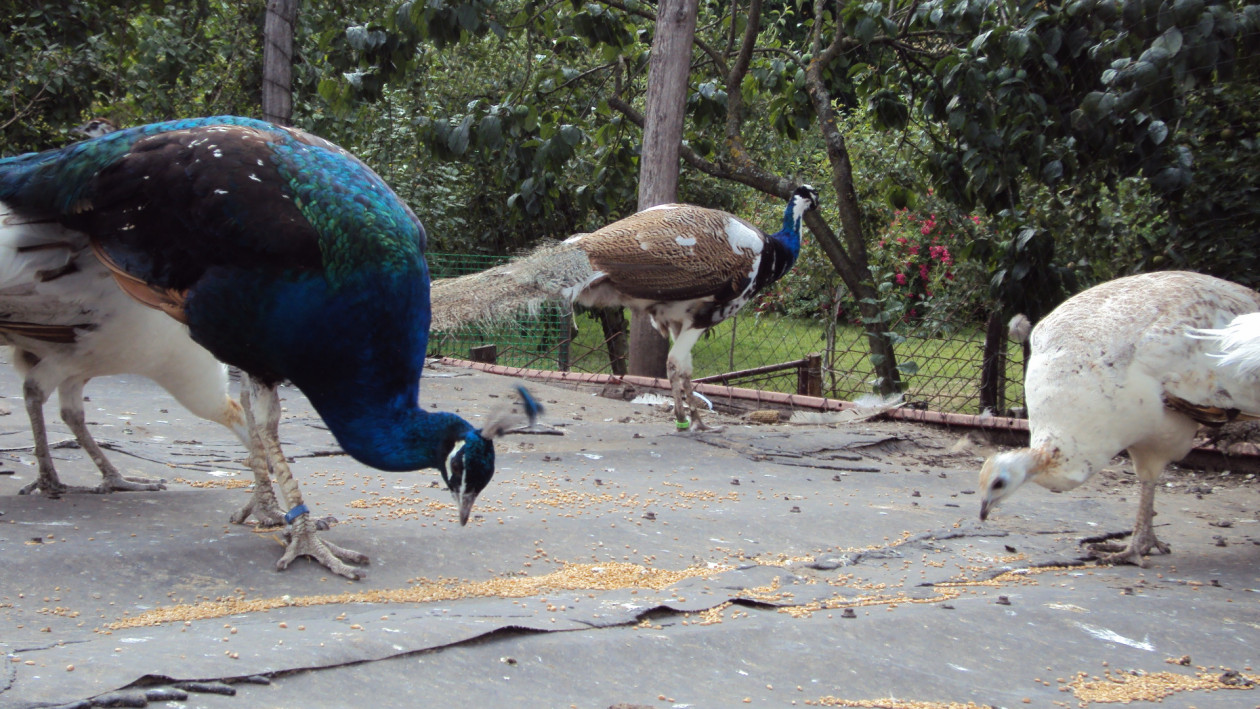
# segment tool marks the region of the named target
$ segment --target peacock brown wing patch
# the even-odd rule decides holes
[[[0,321],[0,333],[53,343],[70,344],[77,340],[77,329],[91,326],[86,324],[82,325],[57,325],[12,321]]]
[[[154,285],[125,271],[103,250],[98,241],[92,239],[91,244],[94,255],[109,270],[115,281],[126,294],[143,304],[161,311],[183,324],[187,324],[187,317],[184,311],[187,295],[186,291],[165,288]]]
[[[653,300],[684,300],[708,296],[731,297],[745,289],[753,274],[753,267],[765,243],[765,236],[749,223],[725,212],[689,205],[666,205],[637,213],[579,238],[576,243],[588,256],[594,269],[603,273],[616,289],[632,297]]]

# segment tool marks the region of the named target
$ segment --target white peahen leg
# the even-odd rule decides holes
[[[1154,506],[1153,501],[1157,484],[1157,480],[1140,480],[1140,497],[1136,522],[1128,545],[1102,544],[1094,545],[1092,549],[1094,557],[1100,562],[1108,564],[1130,564],[1143,567],[1148,565],[1144,557],[1154,550],[1164,554],[1170,553],[1170,547],[1158,539],[1153,531]]]
[[[243,396],[247,423],[260,440],[265,461],[284,497],[289,510],[286,519],[291,525],[286,551],[277,564],[277,568],[283,570],[299,556],[309,556],[336,573],[353,580],[366,576],[365,572],[349,567],[345,562],[360,564],[368,563],[368,557],[358,552],[341,548],[320,538],[304,504],[298,484],[292,475],[281,449],[278,434],[280,407],[278,394],[275,388],[259,382],[252,377],[247,377],[242,389],[248,389],[248,394]]]
[[[670,380],[674,401],[676,424],[680,430],[686,430],[692,423],[699,430],[715,430],[704,424],[699,415],[700,406],[693,394],[693,386],[691,380],[693,366],[692,357],[692,349],[703,334],[704,330],[694,329],[683,329],[677,335],[667,357],[667,373]]]
[[[1154,551],[1166,554],[1170,553],[1170,547],[1157,538],[1153,530],[1154,498],[1159,479],[1169,461],[1178,460],[1186,455],[1192,446],[1197,424],[1185,417],[1178,426],[1171,426],[1166,436],[1157,437],[1155,445],[1143,444],[1129,446],[1128,451],[1140,484],[1140,496],[1136,521],[1128,546],[1122,546],[1114,544],[1099,544],[1092,547],[1093,554],[1100,562],[1112,564],[1130,564],[1143,567],[1148,566],[1144,556]]]
[[[87,429],[83,405],[83,391],[86,381],[79,378],[71,378],[62,382],[58,388],[59,401],[61,418],[75,436],[82,449],[89,455],[100,471],[103,479],[95,491],[102,493],[117,491],[155,491],[165,489],[165,480],[140,477],[125,477],[114,467]]]
[[[19,494],[29,494],[38,490],[51,497],[55,497],[68,492],[86,492],[92,488],[73,487],[65,485],[60,481],[51,458],[43,412],[43,406],[48,396],[48,392],[40,386],[36,376],[27,376],[23,383],[24,402],[30,423],[38,469],[37,480],[19,489]],[[15,354],[15,359],[27,354],[18,350]]]

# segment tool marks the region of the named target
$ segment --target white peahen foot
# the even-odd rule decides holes
[[[150,478],[135,476],[125,476],[116,473],[112,475],[103,475],[103,481],[91,491],[104,494],[119,491],[157,491],[166,489],[166,480],[159,478]]]
[[[95,488],[76,486],[68,486],[61,482],[55,474],[51,476],[41,475],[34,481],[22,487],[19,491],[19,495],[28,495],[38,492],[50,498],[56,498],[71,492],[93,492]]]
[[[52,498],[71,493],[106,494],[117,491],[154,491],[166,489],[165,479],[152,479],[140,477],[126,477],[116,473],[113,477],[105,476],[100,484],[92,487],[67,485],[61,482],[56,474],[48,475],[41,475],[34,481],[21,488],[18,494],[26,495],[38,492]]]
[[[1157,478],[1141,480],[1137,520],[1128,545],[1124,546],[1111,543],[1102,543],[1091,545],[1090,550],[1092,556],[1103,564],[1130,564],[1145,568],[1149,564],[1144,557],[1154,550],[1164,554],[1170,554],[1170,546],[1157,539],[1153,529],[1153,519],[1155,514],[1153,501]]]
[[[352,567],[343,562],[358,564],[369,564],[369,559],[365,554],[342,548],[317,536],[314,523],[310,518],[310,514],[305,514],[294,520],[291,530],[287,534],[288,540],[285,553],[276,564],[277,570],[284,570],[299,556],[308,556],[337,574],[352,580],[358,580],[367,576],[366,571]]]
[[[1128,545],[1104,542],[1090,545],[1089,549],[1091,557],[1104,564],[1117,565],[1133,565],[1145,568],[1149,565],[1145,556],[1155,551],[1164,554],[1171,553],[1170,546],[1158,540],[1151,529],[1148,528],[1142,532],[1135,532]]]

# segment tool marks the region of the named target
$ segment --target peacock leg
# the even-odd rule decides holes
[[[1097,545],[1091,549],[1100,562],[1112,564],[1131,564],[1143,567],[1148,566],[1144,556],[1155,550],[1165,554],[1170,553],[1170,547],[1157,539],[1153,531],[1154,497],[1158,482],[1168,462],[1182,458],[1191,448],[1198,425],[1187,417],[1178,417],[1170,421],[1170,435],[1161,436],[1157,442],[1130,446],[1128,451],[1140,484],[1140,496],[1136,522],[1129,544],[1125,547],[1107,544]],[[1098,553],[1103,551],[1112,552],[1107,554]]]
[[[695,430],[702,431],[720,431],[721,427],[714,428],[709,426],[703,422],[700,415],[700,411],[704,408],[703,404],[694,393],[694,386],[689,372],[681,376],[682,386],[689,411],[690,418]]]
[[[107,493],[115,491],[154,491],[166,489],[165,480],[140,477],[124,477],[110,462],[87,428],[83,405],[83,391],[85,380],[75,378],[63,381],[58,389],[61,418],[75,436],[79,444],[100,470],[103,480],[93,491],[100,493]]]
[[[1128,564],[1144,567],[1148,565],[1144,556],[1155,550],[1164,554],[1170,553],[1170,546],[1158,540],[1153,529],[1154,507],[1153,503],[1157,480],[1140,480],[1140,498],[1137,519],[1129,544],[1125,546],[1105,543],[1096,544],[1091,547],[1091,553],[1100,562],[1106,564]]]
[[[247,422],[244,433],[233,427],[246,445],[249,452],[248,465],[253,473],[255,482],[249,502],[229,518],[233,524],[243,524],[252,514],[260,527],[276,527],[284,525],[284,512],[280,507],[273,489],[272,481],[267,467],[262,440],[251,416],[250,387],[241,386],[241,398]]]
[[[670,380],[674,403],[676,423],[679,430],[686,430],[694,424],[696,430],[715,430],[704,424],[699,415],[700,407],[694,394],[691,378],[693,369],[692,350],[705,330],[686,328],[677,333],[667,358],[667,373]]]
[[[47,439],[47,434],[43,411],[43,405],[47,398],[47,394],[34,376],[27,376],[23,384],[24,401],[30,423],[38,469],[37,480],[19,489],[19,494],[29,494],[38,490],[51,497],[56,497],[69,491],[87,491],[87,488],[71,488],[60,481],[52,461]],[[19,351],[15,356],[23,356]]]
[[[281,450],[278,433],[280,407],[278,394],[275,388],[248,377],[243,388],[249,388],[249,394],[243,397],[248,426],[258,434],[267,468],[275,478],[291,514],[300,510],[292,520],[286,551],[277,563],[277,569],[284,570],[299,556],[309,556],[339,575],[355,580],[365,577],[367,572],[350,567],[345,563],[368,564],[368,557],[358,552],[341,548],[320,538],[305,508],[299,486],[292,474]]]

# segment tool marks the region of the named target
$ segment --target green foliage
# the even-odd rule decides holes
[[[840,49],[819,70],[834,105],[855,118],[842,119],[871,253],[849,254],[862,267],[869,263],[884,312],[901,296],[890,254],[877,248],[897,209],[956,220],[982,212],[984,228],[950,254],[969,265],[955,273],[972,287],[977,263],[989,268],[990,293],[1012,311],[1043,313],[1080,285],[1140,269],[1186,267],[1255,284],[1260,272],[1260,212],[1256,165],[1260,71],[1260,7],[1236,0],[1081,0],[990,2],[979,0],[829,4],[818,18],[811,4],[781,3],[766,6],[748,72],[737,87],[725,82],[748,19],[744,4],[702,3],[683,137],[695,156],[737,173],[748,159],[791,181],[828,185],[829,161],[806,86],[814,28]],[[433,243],[443,250],[505,254],[535,241],[598,226],[635,208],[640,132],[620,103],[641,112],[655,7],[640,3],[461,0],[372,0],[354,6],[311,0],[300,7],[295,72],[295,120],[361,155],[422,213]],[[178,116],[257,112],[264,0],[172,2],[148,0],[47,3],[18,0],[0,8],[9,31],[0,41],[7,67],[0,137],[6,154],[64,144],[68,129],[97,113],[127,125]],[[800,262],[765,307],[793,314],[832,313],[840,279],[818,245],[807,238]],[[682,183],[680,198],[729,209],[766,226],[777,221],[778,200],[693,172]],[[733,94],[746,118],[736,145],[726,133]],[[828,223],[836,222],[835,202],[823,198]]]
[[[1254,234],[1254,218],[1243,205],[1256,186],[1255,172],[1237,169],[1252,156],[1248,140],[1206,146],[1200,137],[1219,133],[1221,112],[1211,107],[1233,104],[1212,97],[1231,95],[1237,100],[1255,92],[1260,12],[1254,5],[1204,0],[1071,0],[1056,3],[1026,2],[979,5],[965,1],[945,0],[923,6],[919,17],[927,26],[971,39],[912,82],[922,116],[941,128],[942,142],[925,163],[945,195],[961,203],[983,205],[1011,236],[989,246],[996,265],[993,288],[1009,309],[1043,314],[1073,288],[1072,254],[1055,248],[1065,234],[1085,231],[1092,240],[1113,239],[1117,230],[1104,219],[1126,208],[1113,201],[1134,193],[1121,185],[1125,178],[1141,176],[1171,216],[1163,235],[1146,231],[1156,220],[1138,218],[1146,248],[1129,252],[1129,268],[1179,265],[1250,281],[1249,267],[1229,269],[1230,255],[1239,267],[1256,251],[1250,245],[1236,250],[1222,236],[1220,222],[1238,220],[1245,233]],[[1060,212],[1036,211],[1026,197],[1043,185],[1058,194],[1041,202]],[[1212,199],[1216,188],[1226,188],[1220,200]],[[1134,235],[1123,232],[1116,248]]]
[[[0,114],[5,154],[49,148],[72,140],[68,131],[96,114],[107,117],[122,126],[180,117],[226,113],[257,115],[263,1],[174,3],[149,0],[137,2],[10,3],[0,9],[0,21],[12,30],[0,43],[9,71],[3,88],[6,109]]]

